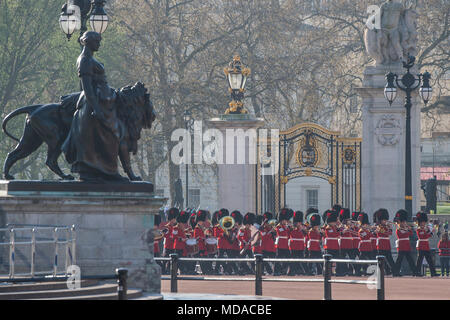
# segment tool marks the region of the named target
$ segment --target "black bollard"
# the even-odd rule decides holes
[[[127,280],[128,270],[124,268],[118,268],[117,267],[116,272],[118,287],[118,300],[127,300]]]
[[[263,255],[259,254],[255,254],[255,295],[263,296],[262,295],[262,278],[263,260]]]
[[[178,263],[178,254],[174,253],[175,254],[170,254],[171,262],[170,266],[171,278],[171,291],[172,293],[176,293],[177,291],[177,283]]]
[[[332,300],[331,282],[329,281],[331,280],[332,266],[331,260],[332,256],[328,254],[324,254],[326,255],[323,255],[324,261],[324,268],[323,272],[324,278],[324,300]]]
[[[385,300],[385,257],[383,256],[378,256],[376,257],[377,261],[377,269],[378,267],[377,273],[378,271],[377,278],[377,300]]]

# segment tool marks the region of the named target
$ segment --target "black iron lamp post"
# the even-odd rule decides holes
[[[412,105],[411,100],[411,93],[417,89],[420,85],[422,83],[419,93],[424,103],[427,104],[432,95],[432,89],[430,85],[431,74],[427,72],[416,76],[410,73],[410,69],[414,66],[415,58],[409,55],[407,63],[403,62],[403,67],[407,69],[407,72],[399,79],[397,75],[390,72],[386,75],[387,83],[383,93],[391,106],[397,95],[397,87],[406,93],[405,101],[406,115],[406,141],[405,146],[406,150],[405,157],[405,209],[408,213],[408,220],[412,221],[412,176],[411,153],[411,109]]]
[[[224,69],[224,72],[227,77],[230,92],[232,100],[229,104],[229,108],[226,110],[225,114],[244,114],[249,112],[243,107],[243,102],[245,89],[245,85],[248,77],[252,71],[250,69],[242,65],[241,61],[240,56],[236,55],[230,63],[229,66]]]
[[[185,128],[188,133],[190,134],[193,129],[194,120],[190,111],[189,110],[185,110],[184,115]],[[189,184],[188,179],[189,178],[188,173],[188,162],[186,157],[185,171],[186,189],[186,206],[184,207],[188,208],[189,204],[189,196],[188,191],[189,193],[188,182]],[[183,151],[186,152],[186,151],[187,150]]]
[[[78,40],[85,31],[87,31],[87,21],[89,20],[92,30],[100,34],[104,32],[107,28],[109,20],[104,8],[106,0],[68,0],[66,4],[63,5],[61,14],[59,19],[59,23],[62,30],[66,35],[69,41],[75,30],[80,30],[80,36]]]

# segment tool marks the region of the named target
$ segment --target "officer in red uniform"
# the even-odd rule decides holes
[[[332,210],[328,210],[324,213],[326,213],[326,225],[324,229],[325,233],[324,232],[323,246],[326,253],[331,255],[335,259],[340,259],[340,245],[339,247],[340,232],[336,226],[338,217],[338,212]],[[336,276],[344,276],[343,269],[343,264],[339,263],[336,266]]]
[[[350,211],[348,208],[342,208],[339,214],[339,221],[340,225],[339,229],[340,235],[339,243],[340,249],[340,255],[344,260],[347,256],[350,259],[355,259],[356,255],[354,254],[353,245],[353,237],[354,233],[351,227],[350,220],[351,222]],[[354,268],[350,268],[351,265],[343,264],[343,272],[348,275],[353,274],[355,269],[356,264],[351,266]]]
[[[173,228],[172,233],[174,244],[175,253],[176,252],[180,258],[186,256],[186,243],[187,237],[185,232],[188,226],[188,221],[190,217],[190,213],[185,210],[181,211],[176,219],[177,223]],[[190,273],[189,266],[185,262],[179,261],[179,269],[181,273]]]
[[[392,273],[395,277],[397,274],[397,270],[395,270],[395,265],[394,261],[392,257],[390,237],[391,237],[393,233],[391,227],[386,223],[389,219],[389,214],[387,209],[381,208],[376,211],[374,216],[377,226],[376,231],[377,239],[376,244],[377,254],[385,257],[387,263],[385,264],[386,274],[388,275]]]
[[[306,229],[305,242],[305,253],[304,251],[305,258],[309,258],[309,251],[307,247],[309,238],[309,232],[311,228],[310,222],[310,216],[315,213],[318,214],[318,210],[315,208],[308,208],[305,215],[304,220],[305,221],[304,225]],[[309,263],[308,265],[308,270],[311,270]]]
[[[207,229],[204,224],[207,218],[207,210],[198,210],[196,217],[196,223],[193,236],[197,239],[198,243],[199,253],[194,256],[202,258],[208,257],[208,255],[205,242]],[[211,262],[200,262],[200,267],[203,274],[212,274],[212,266]]]
[[[351,229],[353,234],[352,236],[353,238],[353,247],[352,251],[354,256],[359,258],[360,253],[359,252],[359,244],[360,240],[359,235],[359,231],[360,227],[359,226],[358,219],[360,212],[358,211],[353,211],[351,215],[352,223]],[[360,269],[361,271],[361,265],[357,264],[355,264],[354,266],[353,264],[354,271],[354,275],[356,276],[360,276],[361,274]]]
[[[290,258],[289,241],[290,227],[288,223],[293,214],[293,210],[288,208],[284,208],[280,210],[279,217],[278,221],[280,222],[275,228],[276,233],[276,237],[275,244],[277,252],[277,258],[284,259]],[[288,269],[288,263],[276,263],[274,273],[275,276],[286,274]]]
[[[273,214],[270,212],[265,212],[263,215],[264,220],[263,222],[261,234],[262,242],[262,253],[265,258],[276,258],[276,251],[275,242],[276,232],[273,225],[272,227],[268,222],[273,219]],[[271,267],[269,263],[265,262],[264,264],[264,268],[268,274],[273,275],[275,270]]]
[[[371,237],[372,233],[370,229],[369,219],[367,213],[361,212],[358,217],[358,220],[360,224],[359,235],[360,239],[359,244],[360,260],[369,260],[373,259],[372,255],[373,251]],[[367,275],[367,265],[362,267],[364,275]]]
[[[163,238],[162,236],[160,239],[159,239],[155,237],[153,243],[153,249],[154,257],[159,257],[161,256],[160,251],[160,244]],[[159,230],[159,226],[161,223],[161,215],[159,214],[154,216],[154,230]],[[157,264],[160,265],[161,269],[161,272],[164,273],[164,264],[161,262],[163,261],[157,261]]]
[[[257,215],[255,219],[254,226],[257,231],[255,236],[254,241],[252,248],[253,255],[258,254],[262,254],[262,236],[261,231],[262,233],[262,227],[264,220],[264,216],[262,215]]]
[[[309,220],[309,224],[311,228],[308,233],[308,239],[307,248],[309,252],[309,258],[316,259],[322,259],[322,254],[320,245],[321,235],[319,228],[321,224],[321,219],[320,215],[316,213],[313,213],[308,216]],[[316,263],[316,274],[321,276],[323,268],[323,263]],[[311,265],[310,271],[312,271],[314,265]]]
[[[214,228],[214,235],[218,240],[217,249],[218,247],[218,258],[224,258],[227,254],[227,250],[231,249],[231,244],[225,234],[224,230],[223,230],[218,223]],[[215,268],[215,273],[218,274],[220,273],[220,266],[222,266],[224,273],[231,273],[229,269],[228,264],[224,262],[217,262]],[[229,215],[229,211],[225,208],[221,208],[218,212],[217,216],[218,222],[224,217]]]
[[[416,266],[411,255],[410,238],[413,234],[412,228],[407,225],[407,210],[401,209],[395,214],[395,219],[398,223],[398,227],[396,231],[397,239],[396,243],[398,254],[395,264],[396,275],[400,276],[401,265],[403,258],[406,258],[408,264],[414,275],[418,275],[417,274]]]
[[[417,233],[418,238],[416,247],[418,251],[418,255],[417,259],[416,268],[418,276],[422,276],[421,272],[421,268],[424,258],[425,258],[430,268],[431,276],[433,277],[437,276],[434,264],[430,252],[429,239],[433,234],[427,225],[428,220],[427,213],[419,211],[416,215],[416,220],[418,224]]]
[[[169,255],[175,253],[174,245],[173,232],[172,234],[173,228],[176,224],[176,220],[179,214],[179,209],[175,207],[171,208],[167,211],[167,219],[168,221],[163,228],[164,236],[164,250],[163,254],[165,258],[171,256]],[[166,262],[163,269],[168,273],[170,268],[170,262]]]
[[[240,229],[237,237],[239,242],[240,257],[245,258],[252,258],[254,257],[251,246],[252,242],[256,236],[256,232],[252,237],[252,231],[251,227],[255,222],[256,215],[248,211],[243,218],[243,225]],[[250,268],[248,263],[242,261],[239,266],[242,274],[253,274],[252,268]]]
[[[306,247],[305,242],[305,236],[307,232],[306,228],[303,224],[303,211],[295,211],[293,214],[293,227],[290,231],[289,236],[289,248],[291,253],[291,257],[296,259],[300,259],[304,258],[304,252]],[[307,265],[303,263],[291,263],[290,266],[288,275],[294,276],[297,275],[308,274]]]

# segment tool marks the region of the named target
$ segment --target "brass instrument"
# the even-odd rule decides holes
[[[234,227],[235,223],[235,221],[233,217],[229,216],[225,216],[219,220],[219,226],[227,233]]]
[[[267,222],[272,228],[275,228],[278,224],[276,219],[272,219]]]

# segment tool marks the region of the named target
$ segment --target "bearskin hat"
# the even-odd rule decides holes
[[[319,226],[321,223],[321,219],[320,215],[316,213],[313,213],[308,217],[310,226],[314,227],[315,226]]]
[[[347,208],[342,208],[339,213],[339,219],[342,223],[342,221],[350,219],[350,210]]]
[[[167,215],[167,219],[170,220],[175,219],[179,216],[180,212],[178,208],[174,207],[173,207],[169,209]]]
[[[427,213],[423,212],[424,211],[419,211],[416,215],[416,219],[418,223],[423,222],[428,222],[428,220]]]
[[[402,209],[401,209],[397,211],[395,216],[394,221],[400,221],[398,222],[407,221],[408,214],[406,210]]]
[[[326,216],[326,220],[324,217],[324,221],[328,223],[337,222],[338,217],[338,213],[334,210],[328,210],[326,211],[325,212]]]
[[[262,215],[257,215],[255,219],[255,223],[253,224],[257,224],[260,227],[262,224],[264,220],[264,216]]]
[[[303,222],[303,212],[301,211],[295,211],[293,214],[293,221],[294,223],[299,222]]]
[[[389,213],[387,209],[381,208],[377,210],[374,215],[374,222],[377,223],[381,223],[382,220],[389,220]]]
[[[236,210],[232,212],[230,216],[234,218],[235,222],[239,224],[242,224],[243,218],[242,213],[241,215],[240,211]]]
[[[291,212],[292,210],[288,208],[283,208],[279,213],[279,221],[285,220],[289,220],[291,217]]]
[[[265,212],[263,215],[264,219],[268,221],[273,219],[273,214],[270,212]]]
[[[229,216],[229,211],[227,209],[223,208],[219,210],[217,218],[219,219],[217,220],[219,220],[226,216]]]
[[[352,214],[351,219],[354,221],[358,221],[358,219],[360,212],[356,211],[353,211]]]
[[[335,204],[334,206],[333,204],[332,210],[337,212],[339,214],[342,208],[343,207],[339,204]]]
[[[203,210],[198,210],[196,217],[196,221],[198,222],[201,221],[205,221],[207,217],[208,214],[207,211]]]
[[[311,214],[318,213],[318,209],[314,208],[308,208],[306,212],[306,214],[304,218],[308,223],[309,220],[308,219]]]
[[[256,215],[253,213],[250,212],[246,213],[243,219],[243,224],[246,225],[252,225],[254,224],[256,219]]]
[[[182,210],[179,214],[176,219],[177,222],[182,223],[186,223],[188,222],[191,215],[190,215],[189,211],[185,210]]]
[[[360,212],[358,216],[358,221],[362,222],[360,223],[363,224],[369,224],[369,219],[367,214],[363,212]]]
[[[161,224],[161,215],[159,214],[157,215],[155,215],[154,218],[154,226],[157,227]]]
[[[215,211],[212,216],[211,221],[212,225],[216,225],[217,224],[219,220],[218,217],[219,211]]]

